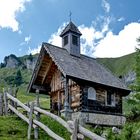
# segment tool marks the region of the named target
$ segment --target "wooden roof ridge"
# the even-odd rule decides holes
[[[65,34],[70,31],[76,33],[80,35],[82,35],[78,28],[76,26],[71,20],[69,23],[64,29],[61,33],[60,36],[61,37]]]
[[[57,66],[60,71],[61,71],[65,78],[66,75],[65,71],[63,69],[59,64],[58,62],[53,56],[50,52],[48,48],[43,46],[46,45],[52,46],[52,44],[44,42],[43,41],[42,45],[46,50],[47,52],[50,56],[54,62]],[[54,47],[60,48],[61,47],[55,46],[53,44],[53,48]],[[63,49],[62,47],[61,49]]]
[[[60,49],[65,50],[67,49],[54,45],[53,45],[47,42],[43,42],[42,45],[47,45]]]

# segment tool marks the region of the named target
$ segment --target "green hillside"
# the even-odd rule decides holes
[[[98,61],[104,65],[114,73],[114,74],[118,76],[126,74],[130,71],[132,71],[134,69],[135,59],[135,53],[133,53],[122,57],[116,58],[97,58]]]
[[[1,93],[4,87],[5,88],[12,86],[11,87],[15,85],[12,84],[14,80],[14,76],[15,77],[18,70],[19,69],[9,68],[1,68],[0,71],[0,89]],[[22,70],[19,71],[21,71],[22,79],[22,85],[23,85],[27,86],[31,77],[31,74],[32,72],[26,69]]]

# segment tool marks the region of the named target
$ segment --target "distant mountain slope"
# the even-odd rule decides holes
[[[27,55],[20,57],[18,57],[13,54],[12,54],[8,56],[5,56],[3,63],[0,64],[0,68],[16,68],[14,69],[19,68],[24,69],[33,70],[36,63],[37,57],[39,55],[35,54],[37,55],[33,55],[29,54],[31,55]]]
[[[0,64],[0,92],[4,91],[3,90],[3,88],[10,87],[15,85],[15,82],[17,77],[17,73],[20,69],[22,81],[22,85],[24,85],[27,89],[28,84],[30,80],[31,76],[33,70],[37,59],[37,55],[26,55],[22,57],[18,57],[13,54],[10,55],[5,57],[3,63]]]
[[[133,53],[122,57],[116,58],[97,58],[97,60],[105,66],[116,75],[119,76],[121,75],[122,76],[129,74],[128,73],[133,71],[134,70],[135,60],[135,53]]]

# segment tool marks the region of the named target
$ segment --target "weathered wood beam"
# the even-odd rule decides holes
[[[66,123],[68,122],[66,122],[61,118],[56,115],[42,109],[38,107],[34,107],[34,110],[38,112],[48,116],[55,120],[65,127],[70,133],[72,133],[72,129],[70,129],[69,125]]]
[[[34,138],[37,139],[38,139],[39,135],[39,128],[36,124],[36,127],[34,129]],[[38,106],[40,106],[39,99],[39,91],[40,90],[36,89],[36,94],[37,92],[36,99],[36,106],[40,107]],[[40,114],[37,112],[36,116],[35,114],[35,118],[38,122],[40,119]]]
[[[38,126],[44,130],[47,134],[56,140],[64,140],[64,139],[56,134],[45,125],[42,123],[36,120],[33,120],[34,124],[38,125]]]
[[[79,126],[79,132],[85,136],[93,140],[106,140],[106,139],[102,137],[97,135],[98,134],[93,133],[87,129],[83,127],[80,125]]]
[[[64,80],[64,87],[65,95],[65,99],[64,108],[66,112],[69,108],[69,98],[68,87],[68,83],[69,79],[66,77]]]
[[[11,95],[7,93],[6,92],[7,97],[18,104],[19,105],[28,112],[30,112],[30,108],[25,105],[17,99],[15,98]]]
[[[28,139],[29,140],[31,139],[31,131],[33,123],[33,114],[34,106],[34,102],[31,103],[31,104],[29,116],[29,120],[28,133],[28,137],[27,135]]]
[[[73,128],[73,133],[71,137],[71,140],[77,140],[78,131],[78,127],[79,123],[78,125],[78,119],[75,119],[73,124],[74,130]]]
[[[14,107],[9,104],[8,103],[8,108],[13,111],[16,115],[22,119],[27,123],[29,124],[29,119],[20,112],[14,108]],[[34,123],[33,125],[33,129],[35,127]]]
[[[57,68],[57,66],[53,63],[52,62],[51,68],[48,72],[48,75],[45,79],[46,84],[47,83],[50,83],[54,73],[55,73],[55,72]]]
[[[78,128],[79,133],[81,133],[82,134],[88,138],[89,138],[93,140],[104,140],[106,139],[92,132],[85,128],[80,125],[78,125],[79,130]],[[72,121],[68,121],[68,123],[71,129],[74,129],[74,122]]]
[[[47,67],[43,78],[42,83],[43,84],[50,69],[52,65],[53,61],[51,59]]]
[[[64,79],[64,89],[65,97],[64,106],[64,110],[63,110],[66,120],[70,120],[71,118],[71,114],[72,112],[70,104],[70,100],[68,99],[70,99],[69,95],[70,97],[69,92],[69,87],[68,82],[69,84],[69,79],[70,78],[66,77]]]
[[[60,116],[61,103],[60,94],[60,90],[58,93],[58,116]]]
[[[4,92],[4,114],[7,115],[8,113],[8,103],[7,94],[8,93]]]
[[[12,106],[9,104],[8,105],[9,109],[11,110],[18,116],[23,120],[29,124],[29,119],[26,117]]]
[[[0,116],[4,115],[3,114],[3,95],[4,94],[0,93]]]
[[[49,90],[43,86],[35,85],[33,85],[32,88],[36,90],[37,88],[37,90],[47,92]]]
[[[80,106],[80,102],[75,102],[71,104],[71,107],[79,107]]]

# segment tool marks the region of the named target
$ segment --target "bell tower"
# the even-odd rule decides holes
[[[61,38],[62,36],[62,47],[66,49],[69,53],[71,55],[75,56],[80,57],[80,36],[82,35],[80,31],[78,29],[73,23],[73,22],[70,21],[69,23],[65,28],[60,35]]]

